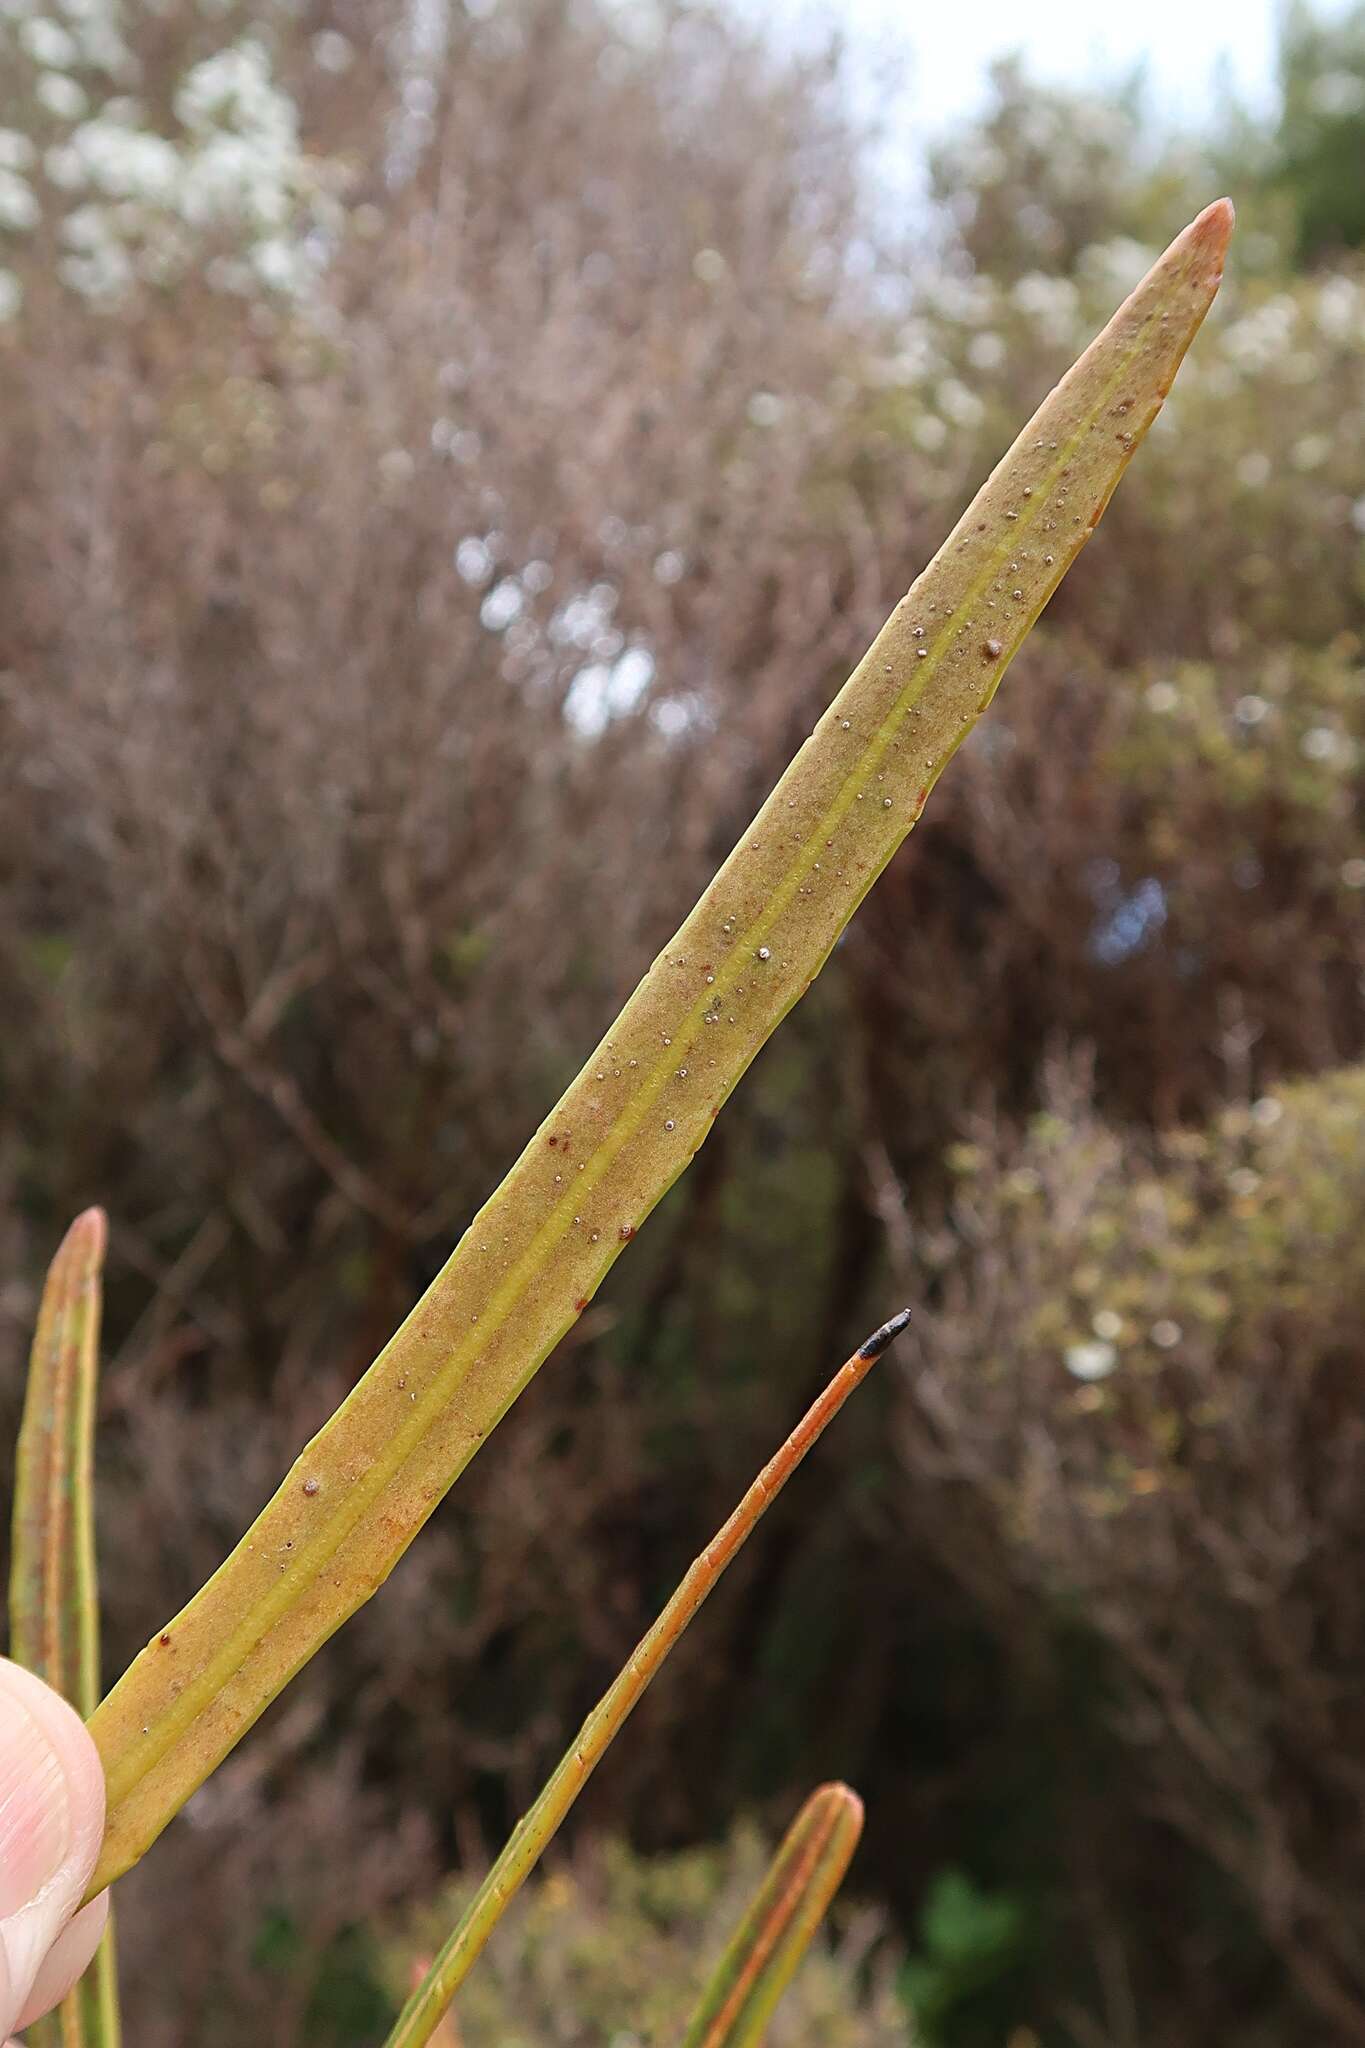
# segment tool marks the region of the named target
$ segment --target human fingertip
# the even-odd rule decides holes
[[[80,1910],[55,1939],[39,1967],[27,1999],[14,2024],[26,2028],[48,2012],[64,1998],[91,1963],[108,1921],[109,1896],[106,1890]]]

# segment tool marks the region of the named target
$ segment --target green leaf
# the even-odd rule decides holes
[[[886,625],[676,937],[665,947],[594,1055],[463,1237],[442,1272],[215,1576],[133,1664],[91,1721],[106,1767],[111,1813],[97,1885],[128,1869],[304,1662],[376,1590],[462,1469],[590,1299],[624,1246],[690,1160],[748,1063],[815,977],[856,907],[920,815],[933,783],[993,696],[1009,661],[1091,532],[1135,447],[1152,421],[1218,286],[1232,216],[1224,200],[1185,230],[1043,406]]]
[[[93,1450],[102,1268],[108,1227],[102,1210],[91,1208],[72,1223],[50,1267],[40,1304],[17,1450],[9,1608],[11,1654],[89,1717],[99,1696],[98,1602],[93,1525]],[[117,2048],[120,2036],[112,1923],[82,1981],[55,2012],[26,2030],[32,2048]]]
[[[753,2048],[760,2042],[777,2003],[810,1944],[854,1853],[863,1825],[863,1803],[849,1787],[831,1783],[812,1794],[786,1836],[749,1909],[723,1955],[683,2036],[682,2048]]]
[[[840,1370],[757,1477],[715,1538],[693,1563],[659,1617],[592,1713],[535,1803],[524,1816],[440,1952],[415,1989],[386,2043],[386,2048],[418,2048],[437,2037],[435,2031],[506,1908],[540,1858],[598,1762],[670,1652],[766,1510],[846,1400],[911,1319],[904,1310],[869,1337]]]

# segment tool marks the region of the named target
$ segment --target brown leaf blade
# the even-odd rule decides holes
[[[1184,231],[1048,399],[884,628],[695,909],[632,995],[612,1030],[468,1230],[431,1287],[214,1577],[138,1658],[92,1719],[107,1774],[112,1810],[98,1885],[128,1868],[306,1660],[373,1593],[482,1442],[592,1296],[625,1244],[688,1163],[751,1059],[813,980],[860,901],[920,815],[934,781],[992,697],[1007,664],[1086,540],[1153,417],[1218,287],[1233,214],[1222,200]]]

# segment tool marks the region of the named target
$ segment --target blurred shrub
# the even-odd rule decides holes
[[[995,1572],[1074,1605],[1111,1648],[1115,1704],[1161,1817],[1226,1872],[1322,2017],[1349,2028],[1365,2008],[1365,1978],[1353,1904],[1356,1820],[1347,1790],[1365,1771],[1355,1700],[1365,1641],[1352,1538],[1365,1471],[1365,1420],[1358,1382],[1358,1331],[1365,1308],[1365,1069],[1351,1068],[1225,1109],[1209,1129],[1171,1128],[1155,1140],[1120,1136],[1092,1114],[1083,1081],[1058,1070],[1050,1103],[1018,1139],[987,1123],[950,1155],[958,1186],[927,1278],[939,1305],[926,1342],[933,1368],[906,1389],[903,1446],[910,1470],[931,1495],[965,1485],[975,1500],[974,1530],[925,1499],[916,1515],[968,1583]]]
[[[1282,110],[1272,150],[1272,175],[1291,203],[1299,256],[1310,259],[1365,243],[1365,180],[1360,171],[1365,152],[1365,9],[1358,4],[1327,13],[1296,0],[1286,14],[1281,50]]]
[[[460,2048],[638,2048],[676,2038],[718,1956],[762,1878],[772,1848],[757,1828],[744,1825],[720,1848],[642,1859],[615,1841],[587,1844],[552,1874],[535,1878],[497,1932],[454,2007]],[[817,2041],[831,2048],[910,2048],[910,2027],[894,1988],[895,1962],[877,1913],[844,1907],[810,1950],[764,2036],[776,2048]],[[393,1943],[395,1988],[406,1989],[408,1959],[444,1939],[465,1895],[454,1886],[439,1906]]]

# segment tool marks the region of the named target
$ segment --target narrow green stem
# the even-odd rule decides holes
[[[598,1762],[669,1653],[759,1520],[835,1415],[875,1362],[907,1325],[911,1313],[906,1309],[874,1333],[846,1362],[773,1457],[764,1466],[724,1525],[687,1571],[670,1600],[609,1689],[586,1718],[574,1742],[529,1811],[523,1817],[390,2033],[386,2048],[417,2048],[427,2043],[506,1908],[548,1845]]]

